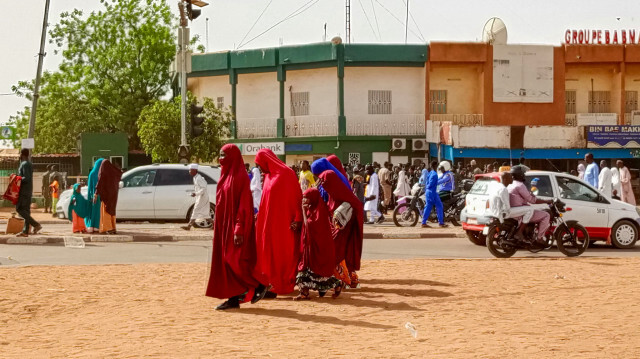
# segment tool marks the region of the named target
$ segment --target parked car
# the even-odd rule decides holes
[[[640,211],[634,206],[603,195],[590,185],[576,177],[568,174],[545,171],[528,171],[525,176],[527,188],[531,188],[530,182],[537,179],[534,194],[543,199],[560,198],[571,210],[564,213],[564,220],[576,220],[585,226],[589,234],[591,240],[604,240],[607,244],[611,244],[618,248],[630,248],[634,246],[640,232]],[[461,214],[461,220],[463,228],[472,242],[479,245],[485,245],[487,239],[482,234],[485,225],[489,223],[491,217],[487,214],[490,182],[495,181],[500,181],[500,173],[478,174],[475,182],[466,198],[466,204]]]
[[[123,174],[120,186],[117,208],[117,219],[122,220],[178,220],[187,221],[190,217],[196,199],[190,195],[194,192],[193,180],[189,173],[187,165],[177,164],[155,164],[135,168]],[[215,197],[217,182],[220,176],[220,168],[208,166],[200,166],[198,172],[207,180],[211,218],[215,213]],[[57,206],[57,210],[59,218],[66,218],[72,190],[67,190],[62,193]],[[81,192],[86,198],[88,189],[83,187]],[[212,223],[202,223],[201,226],[210,226]]]

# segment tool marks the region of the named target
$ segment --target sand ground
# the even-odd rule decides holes
[[[160,264],[0,268],[0,356],[4,358],[127,358],[142,357],[165,358],[203,358],[222,357],[245,358],[318,358],[322,357],[375,358],[640,358],[640,292],[639,259],[554,259],[537,258],[502,260],[399,260],[365,261],[361,272],[362,288],[345,292],[339,299],[325,298],[296,303],[286,296],[226,312],[212,310],[221,301],[203,296],[207,270],[207,264]],[[404,327],[408,321],[417,328],[417,339]]]

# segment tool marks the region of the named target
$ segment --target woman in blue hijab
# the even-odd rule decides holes
[[[88,194],[87,198],[89,202],[89,212],[87,217],[85,217],[85,224],[89,232],[90,233],[99,231],[100,225],[100,220],[101,202],[100,198],[96,193],[96,189],[98,181],[98,176],[100,168],[104,159],[100,158],[95,163],[88,177],[87,188],[88,186]]]
[[[76,183],[73,187],[73,191],[70,200],[68,211],[68,218],[72,223],[72,232],[75,233],[82,232],[82,233],[86,232],[86,226],[84,220],[86,217],[87,219],[91,212],[91,205],[90,201],[85,198],[81,193],[81,188],[82,184]]]
[[[334,166],[325,158],[320,158],[312,163],[311,168],[312,173],[317,177],[326,170],[330,170],[334,172],[347,187],[351,191],[351,187],[348,181],[340,171]],[[328,200],[328,195],[324,189],[320,183],[317,187],[320,192],[321,196],[326,203]]]

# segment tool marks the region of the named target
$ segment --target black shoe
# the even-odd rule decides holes
[[[318,293],[320,298],[324,297],[325,296],[327,292],[325,291],[319,291]]]
[[[254,294],[251,300],[251,304],[254,304],[263,299],[271,287],[271,285],[267,286],[261,284],[255,289]]]
[[[367,221],[369,222],[364,222],[364,224],[371,225],[375,223],[376,222]]]
[[[228,299],[228,300],[221,304],[216,307],[215,310],[222,310],[235,309],[240,307],[238,299],[235,297],[233,297]]]
[[[273,292],[269,291],[267,291],[266,295],[265,293],[264,299],[275,299],[277,296],[277,294]]]
[[[384,222],[385,218],[384,215],[381,215],[376,222],[377,223],[379,224]]]

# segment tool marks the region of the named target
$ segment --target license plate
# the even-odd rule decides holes
[[[487,226],[485,226],[482,231],[483,236],[484,235],[488,235],[489,229],[489,227]]]
[[[468,224],[474,224],[474,225],[478,224],[477,219],[475,218],[468,218],[467,221]]]

